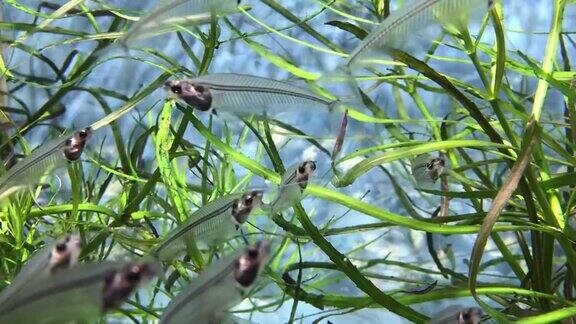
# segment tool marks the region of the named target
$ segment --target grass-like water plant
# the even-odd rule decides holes
[[[394,46],[369,55],[370,65],[355,68],[352,75],[339,74],[353,48],[393,12],[410,4],[410,0],[302,1],[259,0],[241,2],[237,11],[205,19],[204,25],[179,24],[161,39],[128,50],[115,43],[143,13],[142,9],[125,9],[119,1],[45,1],[3,0],[0,27],[2,54],[0,58],[0,176],[46,141],[89,125],[95,130],[79,159],[0,200],[0,288],[7,287],[30,257],[53,239],[77,232],[83,244],[79,263],[147,257],[171,230],[209,202],[226,195],[264,189],[264,200],[271,201],[285,169],[311,154],[319,166],[300,203],[273,215],[264,208],[255,210],[233,240],[206,248],[189,238],[185,255],[164,262],[164,274],[143,287],[118,309],[105,315],[100,321],[157,322],[169,302],[217,258],[260,240],[273,240],[273,253],[259,280],[242,304],[230,310],[238,316],[256,322],[427,322],[447,305],[480,306],[485,321],[534,323],[569,322],[576,317],[576,219],[576,74],[572,72],[576,49],[573,30],[576,5],[571,0],[541,0],[532,10],[544,13],[546,25],[532,26],[534,30],[513,30],[527,5],[512,1],[496,1],[487,11],[475,10],[468,26],[433,21],[424,39],[407,32],[395,37]],[[228,72],[262,75],[297,84],[330,101],[346,97],[348,135],[340,132],[341,110],[317,117],[313,111],[294,110],[288,118],[210,115],[169,99],[161,89],[167,80]],[[446,160],[446,168],[436,183],[426,186],[412,177],[411,162],[422,153]],[[539,51],[525,51],[512,36],[519,34],[539,42]],[[307,113],[311,120],[296,121],[299,113]],[[396,46],[404,36],[407,46]]]

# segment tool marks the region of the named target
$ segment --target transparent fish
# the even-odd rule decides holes
[[[240,225],[244,223],[252,211],[259,207],[262,201],[262,191],[253,191],[243,194],[236,194],[224,196],[213,201],[200,208],[195,212],[184,222],[167,234],[166,238],[154,249],[152,253],[162,260],[167,260],[186,250],[186,242],[194,240],[198,244],[203,244],[207,246],[212,246],[223,242],[233,237]]]
[[[0,305],[27,287],[31,284],[45,280],[60,270],[70,268],[76,265],[79,255],[81,251],[80,240],[77,235],[68,235],[45,247],[33,255],[22,268],[10,285],[3,289],[0,293]]]
[[[221,112],[229,112],[236,115],[262,115],[267,116],[296,109],[309,108],[325,108],[331,111],[340,101],[327,99],[308,90],[300,88],[288,83],[255,76],[238,74],[210,74],[191,79],[173,80],[165,83],[165,88],[170,96],[185,104],[202,111]]]
[[[265,241],[249,247],[243,251],[217,261],[208,268],[175,298],[168,306],[163,313],[159,323],[167,324],[188,323],[221,323],[227,316],[226,311],[242,301],[251,287],[253,287],[259,274],[267,261],[270,253],[270,243]]]
[[[150,261],[139,261],[128,263],[107,274],[104,279],[104,287],[102,293],[102,310],[105,311],[119,307],[132,293],[137,288],[142,284],[148,281],[160,273],[160,266],[156,262]]]
[[[65,166],[70,162],[78,160],[82,154],[86,141],[92,135],[92,131],[89,127],[76,132],[69,136],[62,137],[48,143],[42,145],[31,153],[32,154],[19,161],[0,178],[0,199],[5,197],[28,186],[38,183],[43,176],[57,168]]]
[[[180,27],[200,25],[205,24],[210,22],[213,16],[223,16],[235,12],[240,1],[238,0],[160,0],[155,7],[151,9],[129,28],[118,41],[122,45],[126,47],[133,47],[141,40],[170,32],[177,31]]]
[[[434,184],[438,179],[443,172],[445,168],[445,160],[441,158],[435,158],[428,154],[423,154],[415,157],[412,163],[412,174],[414,178],[418,185]]]
[[[476,307],[464,308],[460,306],[450,306],[445,309],[437,314],[431,319],[430,324],[477,324],[481,323],[482,310]]]
[[[84,264],[68,269],[60,271],[49,278],[35,283],[0,305],[0,323],[17,323],[21,324],[34,323],[61,323],[76,320],[85,320],[98,318],[106,311],[116,307],[120,304],[140,285],[159,273],[159,266],[155,262],[145,261],[137,261],[135,262]]]
[[[346,62],[346,66],[351,66],[361,63],[366,59],[370,59],[379,58],[381,53],[391,49],[400,49],[413,38],[415,33],[423,30],[433,24],[438,23],[445,28],[451,29],[455,28],[459,30],[466,26],[471,14],[480,10],[484,12],[488,11],[493,4],[493,0],[420,0],[410,2],[402,8],[393,12],[354,49],[349,56]]]
[[[313,161],[307,161],[288,167],[282,177],[277,197],[268,205],[262,208],[272,213],[276,213],[281,212],[297,203],[302,199],[303,193],[307,186],[309,180],[316,168],[316,163]]]

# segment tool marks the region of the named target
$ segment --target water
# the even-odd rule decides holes
[[[364,233],[328,237],[329,241],[340,251],[350,257],[361,259],[386,258],[390,260],[397,260],[430,269],[437,269],[427,252],[425,233],[394,227]],[[517,50],[535,58],[543,57],[547,35],[539,33],[549,29],[551,14],[551,1],[541,0],[530,2],[509,0],[505,2],[506,37],[509,50]],[[149,64],[133,59],[115,59],[103,63],[85,78],[82,85],[93,87],[102,87],[130,96],[156,78],[162,71]],[[296,79],[254,52],[241,40],[223,42],[218,48],[210,71],[243,73],[283,80]],[[284,56],[306,71],[321,72],[331,69],[344,60],[338,56],[319,53],[272,34],[252,38],[277,54]],[[389,178],[379,170],[373,169],[350,186],[337,190],[359,199],[370,192],[363,200],[389,211],[403,215],[408,215],[399,200],[392,192]],[[78,91],[59,100],[67,109],[65,114],[54,121],[75,129],[89,124],[105,115],[98,102],[88,92]],[[320,175],[329,169],[329,161],[319,150],[303,140],[290,140],[277,134],[274,140],[283,145],[280,154],[286,166],[302,160],[317,160]],[[49,47],[65,37],[48,34],[35,34],[27,39],[25,44],[39,48],[48,47],[41,53],[60,66],[73,48],[84,56],[96,45],[91,42],[78,42],[65,46]],[[465,261],[469,256],[476,235],[443,236],[434,234],[436,248],[449,250],[449,245],[455,254],[455,270],[466,274],[468,267]],[[366,309],[352,313],[329,318],[332,323],[402,323],[401,318],[383,309]],[[333,41],[348,52],[358,43],[346,33],[323,23],[340,18],[333,13],[326,12],[309,22],[313,28]],[[18,51],[9,54],[9,66],[23,74],[55,79],[56,73],[38,59],[30,60],[28,55]],[[134,111],[119,121],[122,136],[128,137],[135,122],[150,106],[154,117],[165,94],[160,89],[140,103]],[[342,207],[309,197],[302,202],[316,225],[321,226],[330,218],[348,212]],[[24,87],[13,93],[33,111],[39,108],[61,84],[58,82],[37,87]],[[176,35],[167,35],[150,42],[155,48],[190,70],[195,70],[194,65],[182,50]],[[322,127],[329,129],[332,135],[337,124],[327,116],[320,118],[315,114],[303,114],[296,116],[286,116],[287,120],[305,131],[312,131]],[[471,65],[434,61],[432,66],[454,77],[480,85]],[[289,21],[258,1],[244,1],[243,4],[252,6],[250,13],[275,27],[292,25]],[[398,118],[391,86],[384,86],[371,97],[392,118]],[[92,151],[104,141],[103,159],[116,161],[111,131],[107,127],[92,139]],[[412,190],[409,178],[395,177],[400,184],[422,209],[432,212],[440,199],[432,196],[429,201],[422,201],[421,195]],[[384,275],[404,277],[431,282],[438,278],[406,273],[399,267],[379,265],[368,270]],[[257,314],[251,319],[256,322],[281,322],[287,320],[292,303],[287,301],[278,311]],[[319,8],[313,1],[282,1],[288,10],[300,17],[314,14]],[[434,112],[436,116],[443,116],[453,108],[447,97],[422,94],[425,103],[436,108]],[[337,278],[335,283],[328,285],[325,292],[335,294],[362,295],[348,279]],[[349,226],[376,222],[374,218],[355,212],[350,212],[336,223],[337,227]],[[68,18],[54,22],[52,26],[92,32],[92,28],[86,19]],[[544,117],[552,119],[562,112],[562,97],[558,92],[548,97],[547,107],[557,107],[544,111]],[[262,30],[255,23],[241,14],[229,17],[235,27],[245,32]],[[413,305],[414,309],[428,315],[453,303],[453,300]],[[108,5],[141,10],[151,7],[153,1],[144,0],[135,2],[109,1]],[[316,261],[330,261],[310,243],[302,246],[305,260]],[[29,15],[8,6],[5,10],[5,21],[31,22]],[[39,127],[26,136],[35,147],[51,132],[47,127]],[[292,37],[323,46],[299,28],[291,28],[283,32]],[[378,287],[386,290],[403,288],[403,284],[392,280],[372,279]],[[569,6],[565,18],[567,31],[576,29],[576,8]],[[374,145],[364,138],[362,141],[346,141],[344,151],[350,153],[357,147]],[[320,310],[300,302],[296,316],[315,314]],[[403,93],[409,116],[419,116],[417,106]],[[502,264],[493,268],[492,272],[499,275],[513,275],[509,267]],[[463,213],[471,210],[467,205],[455,203],[451,206],[454,212]],[[522,82],[522,76],[511,73],[506,76],[511,84],[518,85]],[[500,255],[490,241],[484,259]],[[123,105],[119,99],[104,98],[113,110]],[[235,37],[228,28],[222,27],[220,39],[225,40]],[[259,215],[256,222],[267,224],[269,230],[277,229],[263,215]],[[244,153],[249,156],[255,156],[256,142],[247,145]],[[384,166],[395,174],[400,174],[401,167],[399,163]],[[203,50],[200,42],[191,42],[193,51],[199,56]],[[448,47],[440,46],[437,55],[454,54]],[[516,248],[514,236],[503,235],[505,242]],[[198,135],[190,129],[184,138],[194,142]],[[326,271],[320,278],[336,278],[340,273]],[[458,301],[462,305],[476,305],[469,297]],[[333,143],[333,138],[319,140],[329,149]],[[365,249],[351,253],[346,252],[372,241]],[[316,271],[304,271],[304,279],[314,278]],[[153,146],[146,148],[146,157],[153,159]],[[33,8],[37,1],[28,0],[20,3]],[[449,264],[446,253],[440,252],[443,264]],[[106,29],[111,20],[103,18],[102,30]],[[303,323],[311,323],[317,316],[303,318]],[[105,197],[110,200],[116,193],[110,189]],[[315,179],[317,184],[325,184],[328,178]],[[489,41],[492,33],[489,29],[483,41]],[[271,300],[252,300],[260,305]],[[132,52],[133,57],[144,57],[142,53]],[[251,306],[246,300],[238,309]],[[237,171],[241,175],[246,171],[238,166]],[[232,124],[232,130],[238,130],[240,125]],[[87,6],[95,6],[94,1],[87,1]],[[536,87],[533,82],[526,85],[530,88]],[[440,280],[439,285],[448,284]],[[54,1],[61,4],[66,1]]]

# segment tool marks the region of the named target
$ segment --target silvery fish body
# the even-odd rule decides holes
[[[466,308],[459,306],[450,306],[445,309],[434,316],[429,323],[432,324],[477,324],[481,323],[482,309],[475,307]]]
[[[270,251],[270,243],[262,242],[253,246],[247,247],[244,251],[230,255],[215,262],[210,266],[172,301],[165,310],[160,320],[160,324],[199,323],[221,323],[226,317],[226,311],[243,300],[247,292],[254,284],[259,274],[267,261]]]
[[[417,184],[420,185],[434,184],[438,179],[445,169],[445,160],[441,158],[435,158],[428,154],[422,154],[415,157],[412,163],[411,170],[412,168],[412,174]]]
[[[169,81],[165,83],[165,88],[173,98],[201,111],[226,112],[238,115],[271,115],[296,109],[309,108],[324,108],[330,110],[340,101],[327,99],[310,91],[285,82],[255,76],[239,74],[210,74],[195,78]]]
[[[244,223],[251,212],[260,206],[262,199],[262,191],[252,191],[244,194],[234,194],[221,197],[211,202],[200,208],[195,212],[183,223],[167,234],[165,239],[153,250],[153,254],[157,256],[162,260],[167,260],[186,250],[186,242],[194,241],[197,244],[203,244],[207,246],[212,246],[223,242],[233,237],[240,225]]]
[[[75,266],[77,262],[81,250],[79,237],[76,235],[69,235],[45,247],[33,255],[22,268],[9,286],[3,289],[0,293],[0,305],[10,299],[15,297],[21,291],[32,284],[47,280],[58,271]]]
[[[391,13],[379,26],[370,33],[363,40],[351,53],[346,62],[346,66],[352,66],[358,64],[362,65],[362,60],[381,58],[381,53],[391,49],[401,49],[412,38],[414,34],[437,22],[446,28],[456,28],[460,29],[466,26],[470,15],[476,11],[481,10],[484,12],[488,11],[493,4],[493,0],[420,0],[407,3],[404,7]]]
[[[182,27],[194,26],[209,23],[213,16],[222,16],[236,11],[239,1],[235,0],[160,0],[159,2],[128,29],[118,40],[120,44],[126,47],[134,47],[140,40],[179,30]]]
[[[29,286],[16,295],[0,305],[0,323],[17,323],[21,324],[34,323],[59,323],[77,320],[87,320],[99,318],[106,310],[117,306],[141,283],[148,280],[153,276],[157,275],[159,268],[157,264],[152,262],[133,262],[113,263],[103,262],[94,264],[82,264],[70,269],[60,271],[47,279]]]
[[[272,213],[276,213],[281,212],[297,203],[302,199],[303,193],[307,186],[309,180],[313,173],[316,169],[316,165],[314,161],[304,161],[306,162],[299,163],[287,168],[282,177],[277,197],[265,208]]]
[[[86,128],[67,136],[61,137],[55,140],[45,144],[33,151],[32,154],[19,161],[0,178],[0,199],[5,197],[21,189],[39,182],[41,178],[50,172],[60,167],[66,166],[68,162],[75,161],[79,159],[82,153],[87,139],[91,136],[92,132],[90,128]]]

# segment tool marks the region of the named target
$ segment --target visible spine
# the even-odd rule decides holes
[[[299,98],[312,101],[317,102],[324,105],[331,105],[332,101],[325,100],[321,98],[303,93],[287,91],[286,90],[271,88],[252,86],[245,86],[237,85],[239,86],[223,85],[202,82],[202,84],[208,86],[212,90],[216,90],[228,92],[242,93],[246,93],[249,95],[246,99],[250,99],[255,93],[259,93],[268,95],[279,95]],[[268,99],[274,100],[278,100],[280,104],[283,99],[273,96],[269,96]]]
[[[201,280],[197,284],[193,284],[179,295],[164,312],[162,318],[160,319],[160,323],[165,324],[169,323],[184,307],[189,307],[190,303],[193,303],[195,299],[199,298],[204,294],[208,294],[215,290],[216,285],[230,284],[224,280],[227,277],[231,276],[234,270],[234,263],[236,259],[236,256],[231,256],[224,260],[223,260],[221,265],[212,266],[204,273],[206,277],[197,280]],[[224,268],[220,266],[224,264]]]
[[[20,183],[23,184],[28,184],[30,180],[35,180],[53,167],[66,160],[62,150],[62,145],[65,140],[60,140],[52,147],[45,151],[38,154],[33,153],[29,156],[20,161],[10,169],[8,171],[0,180],[0,197],[3,192]]]
[[[383,42],[383,39],[388,36],[397,29],[408,29],[410,21],[417,21],[422,24],[426,24],[426,15],[430,15],[432,10],[430,8],[443,0],[423,0],[405,9],[398,13],[398,15],[390,17],[382,23],[382,26],[375,31],[374,34],[368,36],[366,40],[362,42],[358,48],[352,53],[348,59],[347,64],[349,65],[355,61],[361,54],[378,43]]]

